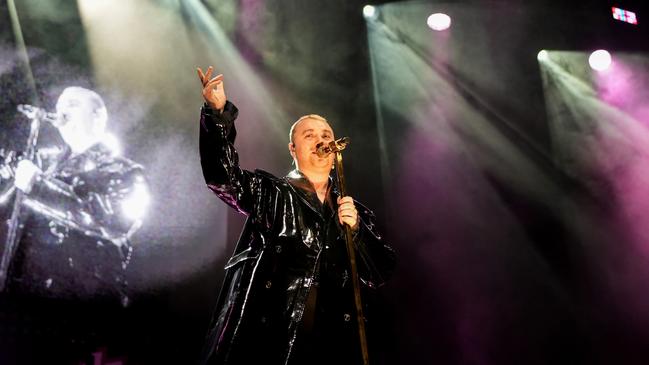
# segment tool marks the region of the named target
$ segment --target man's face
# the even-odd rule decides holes
[[[84,135],[93,135],[93,118],[95,118],[93,105],[85,98],[64,97],[58,100],[56,107],[60,119],[61,127],[66,126],[75,130]]]
[[[296,163],[297,168],[302,172],[313,171],[328,172],[331,168],[333,163],[334,153],[322,158],[316,154],[316,145],[321,142],[328,143],[334,139],[334,133],[328,123],[322,120],[311,118],[307,118],[300,121],[294,129],[293,143],[289,143],[289,150]]]
[[[94,96],[84,89],[78,88],[68,88],[62,93],[57,102],[56,108],[59,119],[57,126],[61,135],[67,144],[70,145],[75,152],[81,152],[97,142],[103,135],[107,116],[106,114],[105,107],[97,105],[92,99]]]

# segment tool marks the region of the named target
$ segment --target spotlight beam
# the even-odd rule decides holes
[[[19,58],[22,62],[22,66],[29,86],[32,97],[31,104],[39,107],[42,106],[37,91],[29,57],[27,51],[18,14],[14,0],[8,0],[7,3],[10,17],[15,38]]]
[[[490,121],[494,122],[495,128],[510,140],[529,158],[544,170],[548,176],[560,178],[560,182],[571,181],[570,177],[557,169],[553,159],[530,139],[513,125],[503,116],[486,102],[478,93],[473,91],[469,85],[460,74],[456,74],[450,66],[445,66],[438,63],[431,59],[426,51],[420,47],[405,34],[397,30],[392,29],[383,23],[374,22],[368,24],[369,29],[378,31],[383,33],[386,38],[403,44],[405,48],[430,67],[442,78],[457,91],[468,105],[485,114]]]
[[[274,99],[260,79],[257,77],[255,72],[230,41],[223,30],[213,18],[204,4],[199,0],[185,0],[181,2],[182,8],[192,22],[207,35],[211,44],[215,44],[219,48],[224,50],[225,57],[220,54],[220,59],[227,65],[224,69],[229,69],[233,71],[233,78],[248,91],[247,95],[254,95],[258,97],[263,110],[268,114],[269,120],[278,121],[286,121],[290,119]],[[283,140],[285,133],[284,127],[277,123],[271,123],[273,131],[278,139]]]
[[[385,130],[385,126],[383,112],[381,106],[379,88],[377,83],[379,79],[377,74],[375,58],[375,48],[373,45],[373,41],[369,31],[367,33],[369,53],[369,58],[372,81],[372,89],[373,93],[377,127],[377,133],[380,155],[379,154],[380,169],[382,181],[383,194],[387,199],[390,183],[390,179],[388,171],[390,171],[390,164],[387,153],[388,149],[386,141]]]

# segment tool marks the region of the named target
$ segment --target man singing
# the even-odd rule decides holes
[[[316,152],[317,143],[334,141],[334,133],[325,119],[317,115],[307,115],[297,120],[290,129],[288,149],[296,168],[281,179],[261,170],[249,171],[240,168],[234,142],[236,134],[234,123],[238,112],[236,107],[226,99],[222,75],[211,78],[213,67],[204,72],[198,69],[205,101],[200,120],[200,154],[203,173],[208,187],[224,202],[248,217],[233,255],[225,267],[225,278],[209,330],[203,359],[206,364],[361,364],[361,357],[349,265],[345,244],[343,224],[352,228],[362,292],[366,293],[383,284],[395,266],[394,250],[376,232],[373,213],[350,197],[340,197],[331,177],[334,154],[321,158]]]
[[[117,154],[113,140],[105,130],[109,116],[102,98],[94,91],[80,87],[67,87],[60,95],[56,104],[56,113],[49,113],[34,106],[22,105],[18,109],[29,118],[50,122],[43,127],[55,127],[60,139],[53,135],[38,141],[33,158],[25,157],[24,152],[0,151],[0,216],[7,217],[7,229],[22,233],[11,235],[0,229],[0,238],[4,247],[15,246],[15,261],[10,250],[2,249],[1,279],[11,278],[10,290],[32,292],[43,296],[93,298],[103,295],[113,296],[118,294],[123,305],[127,305],[125,271],[131,256],[130,238],[141,226],[148,202],[148,187],[142,166]],[[17,191],[23,192],[19,206],[15,204]]]

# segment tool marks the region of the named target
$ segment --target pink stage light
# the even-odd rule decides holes
[[[636,15],[634,12],[628,11],[620,8],[614,7],[612,7],[612,14],[614,19],[625,22],[630,24],[637,25],[638,23]]]
[[[436,13],[429,16],[427,20],[427,25],[432,29],[438,31],[442,31],[450,28],[451,24],[451,19],[448,15],[441,13]]]
[[[589,58],[589,63],[592,69],[599,71],[603,71],[607,70],[610,66],[612,62],[611,56],[609,52],[605,50],[598,50],[593,52]]]

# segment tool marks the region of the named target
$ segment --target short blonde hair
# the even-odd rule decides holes
[[[300,122],[305,119],[313,119],[322,121],[328,124],[328,121],[323,117],[319,115],[315,114],[309,114],[301,117],[295,122],[294,122],[289,131],[289,140],[292,144],[294,141],[294,137],[295,129],[299,122]]]

